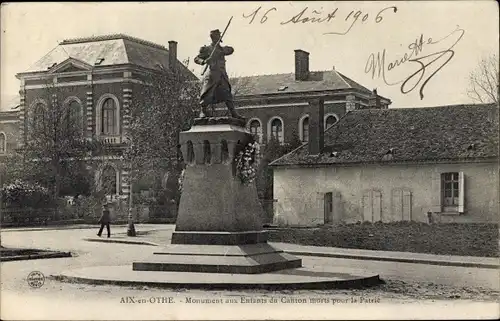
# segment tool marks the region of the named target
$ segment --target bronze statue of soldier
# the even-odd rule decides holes
[[[231,55],[235,50],[229,46],[221,46],[222,39],[219,29],[210,31],[211,44],[200,48],[199,54],[194,58],[194,62],[200,65],[206,65],[205,69],[206,73],[203,74],[202,87],[200,99],[201,112],[200,117],[204,117],[211,116],[206,108],[212,106],[221,102],[225,103],[230,113],[233,118],[243,119],[243,117],[236,112],[233,101],[232,89],[229,80],[226,70],[226,63],[225,56]]]

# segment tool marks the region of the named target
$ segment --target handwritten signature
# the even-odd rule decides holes
[[[280,25],[297,24],[323,24],[332,22],[341,19],[336,17],[338,13],[340,15],[338,8],[328,11],[323,11],[323,8],[319,9],[310,9],[309,7],[305,7],[290,18],[280,22]],[[357,23],[366,23],[370,21],[371,14],[358,10],[353,10],[342,19],[347,23],[350,23],[349,27],[344,32],[325,32],[324,35],[346,35],[353,27]],[[257,21],[261,24],[266,23],[271,16],[271,13],[275,13],[279,10],[275,7],[267,9],[262,9],[262,6],[260,6],[248,14],[243,14],[243,18],[250,19],[248,23],[251,24]],[[387,10],[392,9],[395,14],[398,10],[396,6],[392,6],[381,9],[372,20],[377,24],[383,21],[383,13]],[[257,16],[260,16],[260,20],[256,20]],[[262,10],[262,15],[260,14]]]
[[[420,85],[419,95],[421,100],[424,98],[424,88],[433,77],[447,64],[448,64],[455,54],[454,48],[463,37],[465,30],[457,26],[455,30],[439,40],[434,40],[430,37],[426,37],[422,34],[413,42],[408,45],[408,50],[404,55],[393,60],[386,66],[386,56],[387,52],[385,48],[380,52],[370,54],[365,65],[365,73],[371,73],[372,79],[381,78],[386,85],[391,86],[400,85],[400,93],[407,94],[411,92]],[[417,69],[405,79],[393,82],[390,82],[387,78],[389,72],[405,64],[408,64],[413,63]],[[424,55],[421,55],[425,49],[442,42],[449,38],[456,39],[448,48]],[[431,66],[437,67],[431,74],[426,73]]]

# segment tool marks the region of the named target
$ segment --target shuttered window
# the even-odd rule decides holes
[[[433,174],[431,189],[432,188],[431,194],[432,202],[431,211],[438,213],[465,213],[465,176],[463,172],[451,172],[437,173],[437,172]]]

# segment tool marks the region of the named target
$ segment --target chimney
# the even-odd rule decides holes
[[[381,109],[382,108],[380,100],[380,97],[377,92],[377,89],[373,89],[371,96],[369,99],[369,108],[377,109]]]
[[[320,98],[310,101],[309,102],[309,144],[308,143],[309,151],[309,155],[318,155],[323,152],[324,144],[324,98]]]
[[[170,41],[168,42],[169,46],[169,67],[171,70],[175,70],[174,69],[177,64],[177,42],[175,41]]]
[[[309,75],[309,53],[303,50],[299,49],[295,50],[295,80],[301,81],[305,81],[308,79]]]

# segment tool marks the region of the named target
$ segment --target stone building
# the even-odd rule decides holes
[[[59,98],[80,117],[84,136],[105,141],[111,146],[109,154],[104,156],[104,160],[95,171],[97,179],[113,186],[112,195],[127,197],[130,192],[128,177],[129,173],[121,160],[120,152],[124,148],[126,134],[130,123],[130,106],[133,100],[141,100],[141,92],[148,74],[160,70],[175,69],[193,81],[198,80],[177,58],[177,42],[169,41],[168,48],[148,41],[121,34],[95,37],[64,40],[27,70],[16,75],[20,82],[19,131],[22,143],[27,139],[28,119],[33,116],[38,107],[47,106],[47,82],[57,90]]]
[[[292,73],[253,76],[236,78],[231,81],[235,98],[235,103],[239,113],[247,119],[247,126],[252,133],[259,134],[261,143],[265,144],[271,137],[275,137],[282,143],[292,140],[295,134],[303,142],[307,142],[309,134],[309,99],[320,96],[325,98],[325,106],[324,123],[326,128],[337,122],[348,111],[370,108],[385,109],[391,104],[390,100],[377,94],[376,90],[372,91],[344,75],[335,69],[323,71],[309,71],[309,53],[303,50],[297,49],[294,56],[295,65]]]
[[[308,226],[338,222],[379,221],[385,222],[407,220],[426,222],[497,222],[499,201],[499,174],[498,151],[499,142],[498,105],[494,104],[478,105],[459,105],[424,108],[405,108],[378,110],[356,110],[348,112],[338,122],[323,133],[321,126],[311,127],[310,142],[272,163],[274,171],[275,222],[280,224]],[[315,124],[324,117],[321,100],[312,103],[316,120],[312,119]]]
[[[146,74],[162,68],[178,67],[191,81],[199,81],[177,58],[177,43],[171,40],[167,47],[125,35],[119,34],[105,36],[64,40],[27,70],[16,75],[20,81],[19,132],[21,145],[27,137],[28,126],[27,121],[34,110],[47,104],[46,92],[47,80],[63,97],[63,103],[80,115],[85,136],[99,139],[111,144],[113,152],[104,156],[105,160],[95,170],[96,179],[115,186],[112,195],[127,197],[130,192],[127,169],[119,154],[124,148],[125,137],[130,121],[130,105],[133,100],[141,100],[140,94]],[[263,75],[232,79],[236,108],[247,120],[248,129],[259,136],[263,145],[273,136],[283,143],[293,140],[295,134],[304,143],[309,140],[310,113],[308,102],[318,96],[325,97],[324,128],[334,125],[346,112],[368,108],[387,109],[391,101],[364,87],[336,70],[309,71],[309,53],[303,50],[295,50],[294,72],[285,74]],[[264,202],[272,202],[273,196],[269,194]]]
[[[311,71],[309,67],[309,53],[301,49],[296,49],[293,58],[294,64],[291,68],[293,72],[281,74],[261,75],[235,78],[231,79],[235,105],[239,113],[247,119],[247,129],[256,136],[262,145],[266,145],[272,137],[282,144],[298,142],[306,143],[309,139],[310,133],[310,112],[309,101],[318,97],[323,97],[325,109],[323,120],[324,128],[330,127],[349,111],[364,109],[387,109],[392,100],[379,95],[376,90],[370,90],[333,68],[325,71]],[[273,183],[270,175],[264,175],[263,181],[258,183],[259,196],[267,214],[266,221],[271,221],[276,200],[273,196]],[[226,108],[217,108],[218,115],[224,115]]]
[[[5,157],[9,154],[13,152],[18,146],[19,142],[19,116],[17,110],[10,110],[8,111],[0,111],[0,186],[2,186],[5,179],[6,171],[6,165],[4,161]]]

